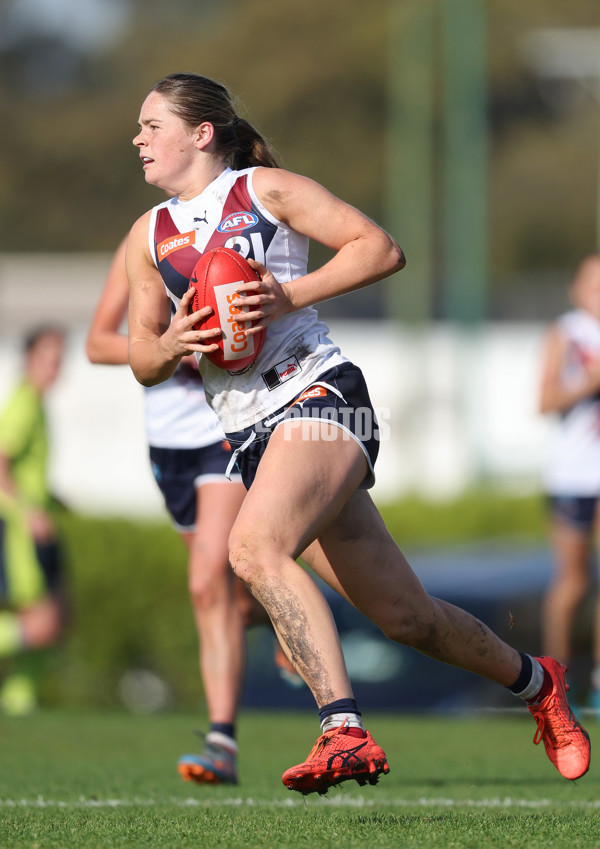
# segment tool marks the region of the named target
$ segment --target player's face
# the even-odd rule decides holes
[[[169,100],[156,92],[151,92],[143,103],[138,123],[141,131],[133,138],[133,144],[138,148],[145,174],[146,181],[173,193],[178,193],[185,184],[185,178],[196,159],[197,150],[195,144],[196,133],[192,130],[177,116],[169,109]]]
[[[42,391],[48,389],[58,377],[62,363],[64,344],[61,335],[49,333],[41,337],[29,353],[28,358],[28,374],[33,383]]]

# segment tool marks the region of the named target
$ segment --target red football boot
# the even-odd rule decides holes
[[[538,657],[536,659],[552,679],[552,690],[540,704],[529,704],[528,707],[537,724],[537,730],[533,740],[536,745],[543,741],[547,755],[562,776],[571,780],[578,779],[587,772],[590,762],[590,741],[587,733],[573,713],[568,703],[566,692],[569,688],[565,681],[566,668],[551,657]]]
[[[377,783],[380,774],[388,774],[389,768],[385,753],[375,742],[367,730],[362,738],[351,735],[348,726],[344,725],[327,732],[318,738],[306,761],[287,770],[282,777],[283,784],[289,789],[298,791],[305,795],[312,792],[317,792],[323,796],[329,788],[347,780],[354,779],[361,785],[368,783],[373,785]]]

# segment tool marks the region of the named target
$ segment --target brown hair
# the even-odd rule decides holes
[[[64,329],[57,325],[46,324],[34,327],[28,331],[23,340],[23,352],[28,356],[42,339],[48,336],[56,337],[64,340],[66,334]]]
[[[217,146],[224,155],[228,165],[236,170],[253,166],[278,167],[275,157],[269,145],[255,128],[247,121],[237,115],[230,95],[225,86],[209,78],[193,73],[174,73],[159,80],[151,89],[169,100],[171,111],[192,128],[205,121],[210,122],[214,127]]]

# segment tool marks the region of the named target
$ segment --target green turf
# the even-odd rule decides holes
[[[523,847],[527,849],[594,847],[600,846],[600,773],[594,769],[578,782],[565,782],[531,741],[535,727],[529,716],[415,717],[403,715],[370,715],[369,728],[387,752],[392,771],[375,787],[360,788],[350,781],[323,797],[298,795],[285,789],[279,780],[283,769],[304,759],[319,729],[312,713],[244,713],[240,723],[240,786],[203,788],[180,781],[174,767],[179,754],[196,747],[192,729],[202,723],[195,716],[175,714],[138,717],[118,712],[77,712],[45,711],[30,719],[0,719],[0,847],[98,849],[212,847],[294,849],[369,849],[409,847]],[[592,740],[598,736],[594,719],[589,723]]]

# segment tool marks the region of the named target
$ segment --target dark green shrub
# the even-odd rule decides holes
[[[118,684],[126,670],[141,668],[155,672],[170,688],[175,706],[196,707],[203,699],[198,667],[197,638],[187,588],[187,554],[182,541],[168,524],[117,519],[92,518],[65,513],[60,520],[67,561],[72,614],[63,646],[51,655],[43,683],[44,702],[76,706],[111,706],[119,703]],[[545,539],[544,503],[540,497],[509,497],[487,490],[468,493],[454,501],[434,503],[413,496],[381,509],[392,534],[405,550],[493,538]]]
[[[201,694],[197,663],[197,640],[187,588],[187,554],[181,539],[167,524],[156,524],[115,519],[98,519],[69,515],[62,518],[61,527],[67,561],[71,613],[66,639],[53,664],[52,687],[48,681],[47,694],[50,699],[75,705],[112,705],[117,699],[117,684],[123,673],[130,668],[145,668],[155,672],[168,683],[174,694],[176,703],[187,704],[199,702]]]

